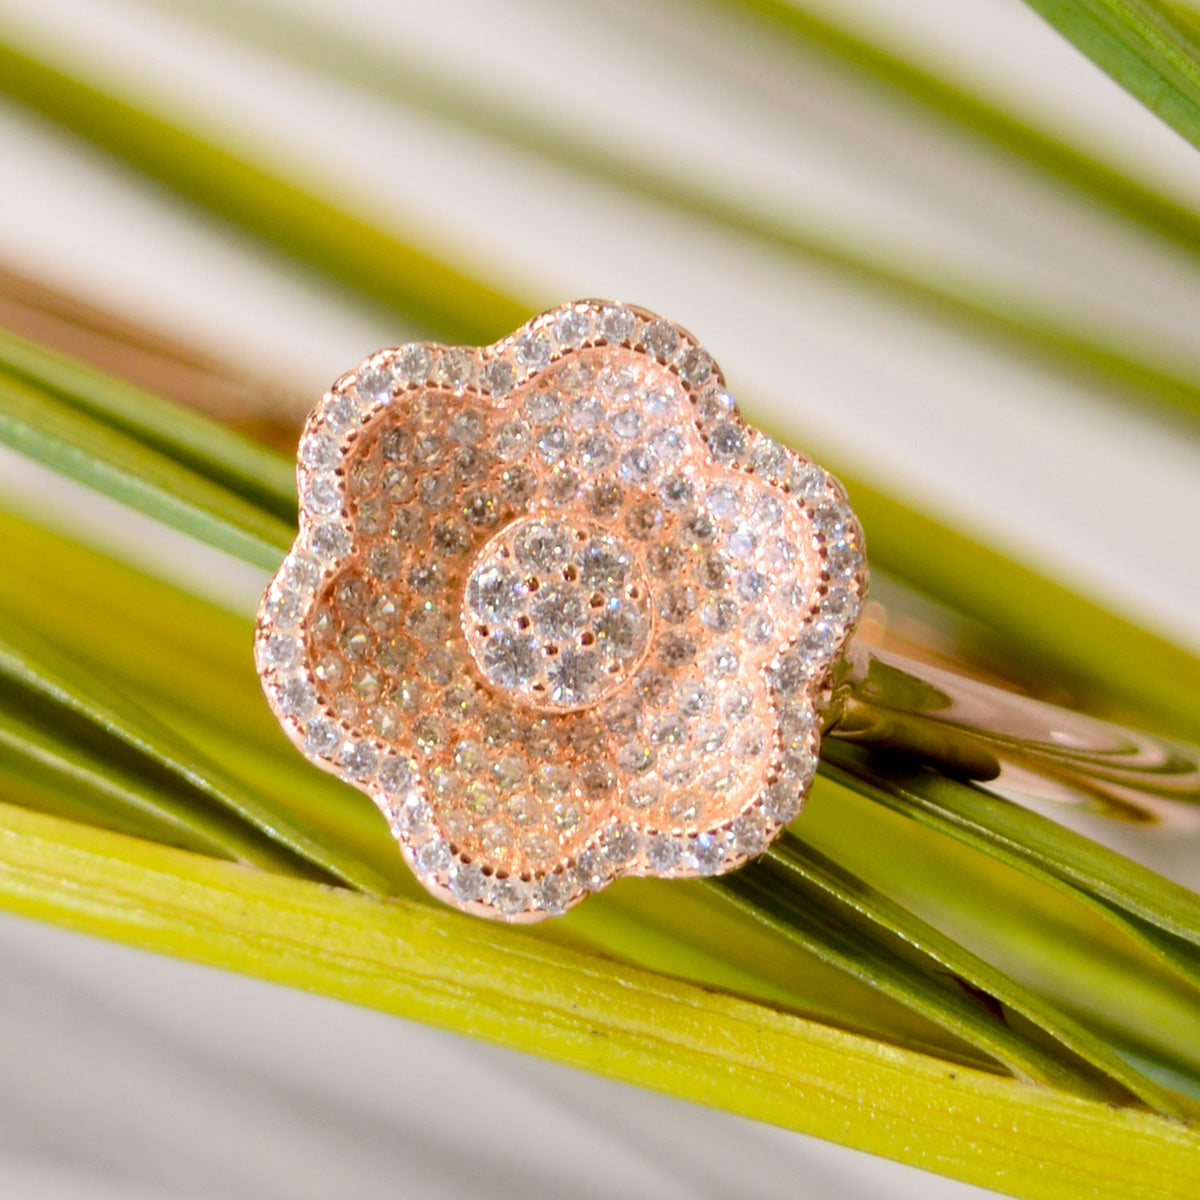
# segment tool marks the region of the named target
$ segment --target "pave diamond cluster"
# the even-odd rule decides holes
[[[379,353],[337,383],[309,419],[299,450],[301,532],[261,605],[255,653],[267,696],[286,731],[310,759],[367,792],[383,811],[410,865],[431,892],[467,911],[519,922],[559,913],[623,874],[690,876],[729,871],[760,851],[797,814],[815,769],[829,673],[859,616],[866,579],[861,532],[838,484],[818,467],[743,423],[710,356],[679,327],[632,306],[579,302],[539,316],[511,337],[481,351],[416,344]]]

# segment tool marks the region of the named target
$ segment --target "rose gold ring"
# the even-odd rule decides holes
[[[255,655],[269,703],[287,734],[312,762],[367,793],[383,813],[409,865],[428,891],[464,911],[519,923],[561,913],[623,875],[687,877],[727,873],[763,851],[799,811],[815,773],[823,728],[840,719],[848,736],[871,738],[873,725],[846,699],[843,682],[869,670],[847,648],[863,607],[867,577],[861,529],[841,486],[818,465],[744,423],[712,358],[683,328],[635,306],[585,300],[542,313],[509,337],[482,349],[413,344],[377,353],[339,380],[311,414],[299,446],[300,534],[260,605]],[[977,763],[992,752],[978,740],[966,758]]]

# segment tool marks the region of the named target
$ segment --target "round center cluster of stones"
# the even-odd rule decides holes
[[[601,702],[631,676],[645,655],[653,619],[649,585],[628,546],[620,538],[589,523],[540,516],[513,521],[484,544],[474,561],[464,587],[462,622],[470,653],[485,678],[496,687],[535,708],[550,711],[578,710]]]

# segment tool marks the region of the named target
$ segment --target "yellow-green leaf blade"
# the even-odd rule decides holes
[[[1164,1118],[1078,1099],[898,1050],[742,1001],[556,947],[443,910],[375,901],[293,880],[238,870],[217,862],[5,806],[0,808],[0,901],[4,907],[74,928],[407,1016],[836,1141],[1035,1200],[1191,1200],[1200,1188],[1200,1142],[1194,1130]]]

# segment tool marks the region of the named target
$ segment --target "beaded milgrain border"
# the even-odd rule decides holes
[[[543,312],[507,338],[481,349],[417,343],[377,352],[339,380],[310,414],[301,440],[297,470],[300,499],[300,533],[259,606],[255,657],[268,702],[289,737],[311,762],[365,792],[383,812],[408,864],[429,891],[463,911],[513,922],[535,921],[564,911],[622,875],[686,877],[724,873],[762,852],[799,811],[815,773],[821,735],[819,714],[828,699],[831,672],[858,620],[868,580],[861,530],[840,484],[810,460],[745,424],[711,356],[685,330],[640,307],[586,300]],[[582,852],[538,878],[524,878],[492,872],[461,857],[440,831],[416,761],[385,743],[353,737],[319,701],[305,653],[304,628],[319,589],[353,551],[343,464],[365,430],[386,410],[426,388],[474,396],[496,406],[549,368],[583,349],[608,345],[643,353],[674,374],[691,403],[694,419],[713,463],[753,476],[805,510],[822,570],[821,582],[798,636],[783,645],[765,669],[775,717],[775,746],[759,792],[738,815],[686,836],[644,827],[632,813],[596,831]]]

